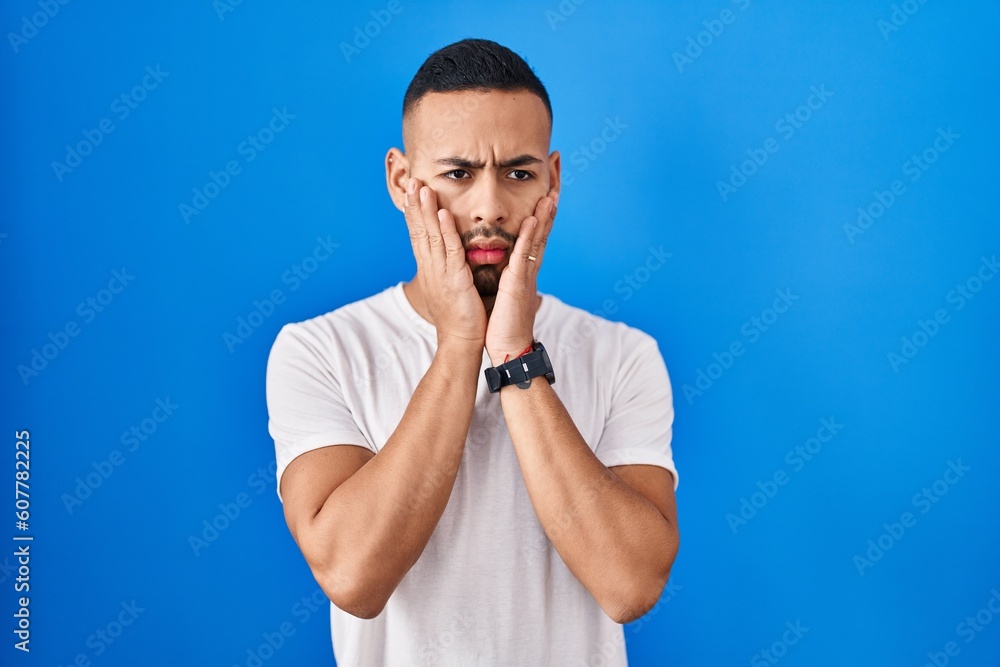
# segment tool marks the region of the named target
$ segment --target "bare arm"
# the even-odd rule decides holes
[[[400,422],[377,456],[354,447],[328,447],[303,454],[290,463],[281,480],[287,523],[319,584],[337,606],[358,617],[371,618],[378,615],[403,577],[419,558],[447,505],[459,468],[475,402],[484,346],[487,313],[475,286],[453,215],[438,207],[434,190],[413,179],[403,207],[417,264],[417,289],[437,329],[438,347],[431,364],[415,390]]]
[[[291,462],[282,477],[282,494],[288,526],[319,584],[338,607],[362,619],[377,616],[397,586],[422,553],[447,504],[460,465],[475,400],[482,350],[456,344],[440,345],[430,367],[416,389],[398,425],[377,456],[364,448],[337,446],[308,451]]]
[[[532,505],[548,537],[568,568],[587,589],[610,618],[623,625],[645,614],[662,594],[679,548],[672,473],[661,467],[646,465],[605,466],[583,438],[553,387],[537,376],[525,386],[509,385],[500,390],[501,405]],[[524,220],[509,263],[501,275],[486,338],[486,348],[494,365],[519,354],[533,341],[536,279],[556,213],[558,191],[552,191],[537,202],[534,214]],[[622,410],[647,388],[639,383],[617,398]],[[656,403],[644,407],[644,418],[672,407],[663,396]]]
[[[613,620],[624,625],[647,613],[661,596],[680,546],[671,473],[661,467],[636,465],[605,467],[586,443],[553,388],[542,378],[534,378],[526,390],[513,385],[501,389],[501,401],[529,496],[543,528],[567,566]]]

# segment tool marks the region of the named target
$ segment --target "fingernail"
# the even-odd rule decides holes
[[[422,203],[426,201],[427,191],[427,189],[428,188],[424,187],[420,189],[419,198]]]
[[[555,203],[554,199],[550,201],[548,209],[548,214],[550,217],[554,214],[555,210]]]
[[[416,182],[414,178],[409,178],[407,186],[407,192],[412,195],[416,189]]]

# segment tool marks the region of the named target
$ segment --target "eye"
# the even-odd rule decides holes
[[[450,180],[465,180],[461,177],[457,178],[453,178],[449,175],[456,174],[468,174],[467,170],[461,169],[457,169],[445,173],[442,175]]]
[[[516,178],[513,180],[526,181],[533,179],[534,177],[532,173],[528,171],[522,170],[515,170],[510,173],[513,174],[521,174],[524,176],[521,178]]]

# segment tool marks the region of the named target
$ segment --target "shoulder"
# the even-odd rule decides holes
[[[306,355],[317,357],[329,356],[376,331],[393,319],[391,290],[398,286],[392,286],[375,294],[340,306],[330,311],[302,320],[284,324],[273,341],[270,355],[274,357],[281,354]]]
[[[544,324],[544,331],[552,342],[551,347],[564,353],[609,355],[620,358],[629,356],[637,351],[652,349],[658,346],[656,338],[641,329],[623,322],[609,319],[604,311],[591,312],[568,303],[550,294],[542,293],[543,298],[549,301]],[[549,342],[541,341],[549,347]]]

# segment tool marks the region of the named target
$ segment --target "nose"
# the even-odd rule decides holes
[[[503,189],[489,173],[483,173],[468,193],[470,205],[469,211],[470,219],[474,226],[485,224],[491,226],[501,226],[507,220],[508,210]]]

